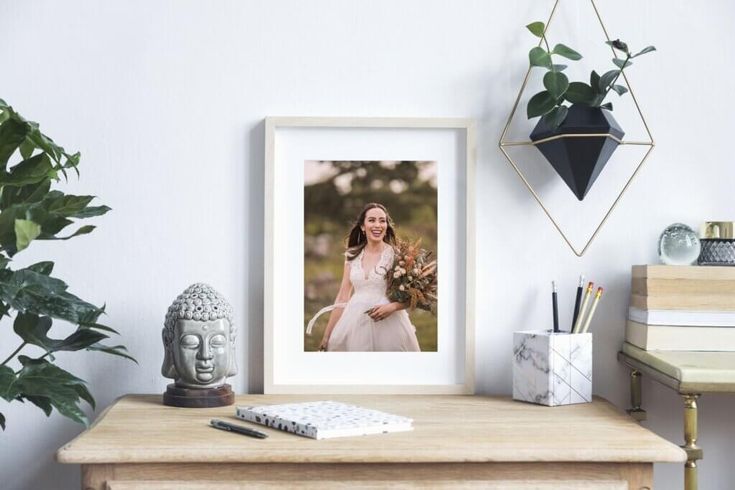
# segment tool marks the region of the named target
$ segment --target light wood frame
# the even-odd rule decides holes
[[[265,176],[264,311],[264,392],[268,394],[289,393],[358,393],[381,394],[473,394],[475,378],[474,312],[475,282],[475,197],[474,192],[476,148],[475,135],[475,124],[473,120],[462,118],[365,118],[343,117],[266,117],[265,122]],[[333,385],[279,384],[274,379],[274,350],[273,328],[275,303],[273,286],[274,280],[274,217],[277,204],[274,194],[277,136],[278,129],[294,128],[393,129],[434,129],[457,130],[464,132],[463,144],[465,162],[459,162],[464,164],[464,227],[466,231],[463,251],[465,255],[464,266],[465,291],[464,304],[464,375],[461,383],[444,385],[436,384],[411,385],[403,384],[377,385],[373,384]]]

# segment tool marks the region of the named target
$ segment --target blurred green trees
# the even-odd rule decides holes
[[[422,238],[422,247],[437,253],[437,207],[436,162],[398,161],[307,161],[305,165],[304,213],[305,295],[304,326],[318,310],[333,303],[339,288],[344,263],[345,239],[364,205],[370,202],[377,202],[386,206],[394,222],[397,236],[403,239]],[[412,322],[416,327],[421,351],[436,351],[437,339],[437,319],[427,311],[409,312]],[[304,350],[317,351],[329,314],[324,314],[318,321],[311,336],[304,336]]]

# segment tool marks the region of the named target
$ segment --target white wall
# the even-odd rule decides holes
[[[353,1],[36,1],[1,0],[0,95],[64,146],[82,151],[81,180],[72,180],[67,190],[96,194],[115,211],[96,221],[100,228],[94,234],[67,242],[35,244],[17,258],[21,265],[42,257],[57,260],[56,272],[81,297],[107,305],[107,323],[118,329],[140,365],[93,353],[58,357],[61,364],[89,382],[101,408],[123,393],[161,393],[167,383],[160,375],[160,330],[168,303],[187,285],[200,279],[213,285],[231,300],[243,328],[238,347],[244,362],[233,384],[240,393],[262,390],[263,118],[267,115],[393,116],[460,116],[478,119],[477,393],[508,394],[511,387],[511,335],[514,330],[548,323],[548,281],[555,277],[568,292],[582,270],[608,287],[596,325],[594,390],[622,408],[628,405],[628,372],[615,361],[623,336],[631,264],[656,262],[655,241],[662,228],[677,220],[697,225],[705,219],[733,219],[734,168],[731,161],[733,59],[735,4],[724,0],[706,2],[598,0],[609,29],[637,46],[653,42],[660,49],[629,74],[658,144],[651,158],[585,257],[577,258],[567,248],[496,147],[498,138],[524,73],[530,38],[521,26],[547,15],[552,1]],[[34,406],[1,403],[9,427],[0,437],[0,473],[5,489],[77,488],[79,469],[54,463],[53,452],[83,429],[54,413],[49,420]],[[735,467],[730,463],[735,431],[732,421],[733,395],[701,398],[700,441],[707,455],[700,465],[701,489],[723,489],[735,486]],[[643,401],[651,419],[645,425],[671,440],[681,442],[681,402],[673,392],[645,380]],[[678,465],[656,465],[656,488],[682,488],[682,468]],[[9,324],[0,333],[2,359],[17,346]],[[570,28],[589,29],[584,19],[567,19]]]

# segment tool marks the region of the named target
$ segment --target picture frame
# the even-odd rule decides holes
[[[462,118],[364,118],[342,117],[266,117],[265,123],[264,364],[264,394],[474,394],[474,319],[475,219],[474,215],[475,125],[473,120]],[[304,162],[315,160],[391,160],[410,161],[429,160],[437,162],[439,296],[437,316],[438,329],[437,352],[305,352],[303,343],[304,267],[303,223],[304,211]]]

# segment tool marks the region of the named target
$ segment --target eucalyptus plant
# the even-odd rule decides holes
[[[90,233],[95,227],[91,225],[79,226],[75,231],[61,236],[62,231],[79,220],[105,214],[111,209],[105,205],[89,206],[94,196],[66,194],[50,187],[74,170],[78,177],[79,153],[69,154],[40,131],[37,123],[25,119],[0,98],[0,321],[5,317],[12,318],[13,329],[18,338],[18,345],[0,364],[0,396],[7,401],[29,402],[43,410],[48,417],[54,408],[61,414],[79,423],[88,424],[88,420],[80,405],[84,401],[94,408],[95,402],[84,381],[56,365],[54,354],[63,351],[97,351],[134,360],[122,345],[108,345],[102,342],[117,331],[98,322],[105,309],[83,300],[67,291],[67,284],[52,275],[54,262],[44,261],[22,268],[11,268],[12,258],[36,240],[64,240]],[[76,325],[75,331],[63,339],[50,338],[48,334],[54,319]],[[5,417],[0,412],[0,426],[5,430]]]
[[[563,44],[557,44],[551,50],[545,34],[546,27],[543,22],[538,21],[525,26],[533,35],[541,39],[541,45],[531,49],[529,53],[530,67],[540,67],[548,70],[543,79],[545,89],[531,97],[527,106],[527,119],[542,116],[547,124],[554,128],[558,127],[567,116],[568,108],[564,103],[580,104],[612,111],[614,105],[610,102],[604,102],[608,94],[614,90],[620,97],[629,91],[626,87],[616,83],[624,70],[633,64],[632,59],[655,50],[655,46],[649,46],[632,55],[626,43],[618,39],[605,42],[612,47],[615,55],[612,61],[616,68],[599,75],[595,70],[591,72],[589,84],[584,82],[571,82],[563,72],[568,65],[554,63],[553,56],[559,56],[574,61],[582,59],[582,55],[573,49]]]

